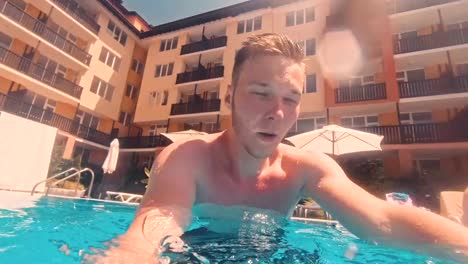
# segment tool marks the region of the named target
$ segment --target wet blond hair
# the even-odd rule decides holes
[[[232,76],[232,82],[233,86],[236,86],[242,66],[247,60],[259,55],[276,55],[283,56],[290,59],[299,64],[302,64],[304,57],[304,52],[300,46],[285,35],[270,33],[265,33],[267,34],[255,35],[250,37],[242,43],[242,48],[236,53]]]

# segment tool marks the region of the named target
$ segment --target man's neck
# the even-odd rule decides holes
[[[241,145],[239,140],[233,128],[227,130],[223,136],[224,137],[223,141],[227,150],[226,153],[226,164],[235,179],[239,181],[248,180],[248,179],[257,177],[261,172],[265,168],[269,167],[272,161],[273,157],[261,158],[257,158],[253,156]]]

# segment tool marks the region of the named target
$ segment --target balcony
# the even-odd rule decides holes
[[[419,124],[392,126],[385,126],[373,127],[357,128],[359,130],[384,136],[383,144],[409,144],[432,143],[438,143],[463,142],[468,141],[468,124],[464,122],[452,122],[439,123]]]
[[[94,33],[98,34],[100,27],[98,23],[91,17],[87,14],[87,12],[74,1],[70,0],[53,0],[54,3],[62,9],[68,14],[74,18]]]
[[[84,64],[88,66],[91,60],[91,55],[85,51],[81,49],[71,42],[67,40],[49,28],[48,28],[46,24],[24,12],[13,4],[5,0],[0,0],[0,13],[1,13],[22,26],[37,35],[44,39],[54,46],[63,51]]]
[[[180,115],[191,114],[200,113],[215,112],[220,111],[220,106],[221,100],[219,99],[216,99],[212,100],[205,100],[198,102],[193,102],[183,103],[173,104],[171,108],[171,115]]]
[[[201,122],[197,124],[190,124],[184,123],[184,130],[190,130],[190,129],[208,133],[216,133],[221,131],[219,124],[213,125]]]
[[[181,49],[181,55],[184,55],[208,50],[213,49],[224,47],[227,45],[227,36],[221,36],[223,37],[213,38],[215,39],[204,40],[184,45]]]
[[[110,135],[89,127],[84,126],[70,119],[56,114],[52,111],[47,110],[22,101],[13,97],[0,94],[0,110],[34,121],[57,128],[58,129],[84,139],[106,146],[110,144],[111,140]]]
[[[83,88],[80,86],[66,79],[59,75],[54,72],[48,70],[40,65],[34,63],[29,59],[20,56],[4,48],[0,47],[0,63],[5,65],[41,82],[71,96],[75,98],[80,99]]]
[[[365,101],[387,99],[386,92],[386,87],[385,83],[380,83],[378,84],[372,84],[360,86],[337,88],[335,91],[335,103],[343,103],[360,102]]]
[[[434,49],[451,46],[466,44],[468,43],[468,29],[466,28],[464,29],[457,29],[448,31],[444,31],[436,32],[430,35],[419,36],[415,37],[411,37],[398,40],[394,40],[394,54],[401,54],[419,51]]]
[[[408,11],[420,9],[432,6],[444,4],[457,1],[459,0],[392,0],[387,3],[387,8],[388,14],[392,14],[406,12]]]
[[[150,136],[130,137],[125,137],[119,138],[119,144],[120,148],[148,148],[163,147],[168,146],[171,142],[166,138],[162,136],[158,135],[154,136]]]
[[[198,70],[190,72],[186,72],[180,73],[177,75],[176,84],[180,84],[193,82],[212,79],[218,78],[222,78],[224,75],[224,66],[215,66],[215,67],[208,69],[203,68],[203,67],[198,69]]]
[[[453,78],[445,78],[435,79],[421,80],[406,82],[400,82],[399,85],[400,98],[408,98],[439,95],[448,94],[468,92],[468,76],[458,76]]]

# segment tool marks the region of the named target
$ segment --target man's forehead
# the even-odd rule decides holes
[[[292,60],[285,57],[277,56],[257,56],[252,59],[245,62],[240,72],[239,79],[254,80],[270,80],[274,78],[279,79],[298,79],[303,80],[305,77],[305,68],[303,63],[298,63]]]

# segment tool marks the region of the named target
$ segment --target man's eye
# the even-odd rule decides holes
[[[284,100],[289,103],[296,104],[299,102],[295,99],[291,98],[285,98]]]
[[[265,97],[269,94],[262,92],[253,92],[254,94],[260,96]]]

